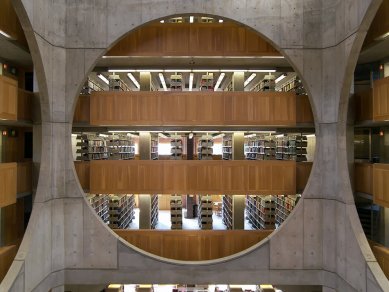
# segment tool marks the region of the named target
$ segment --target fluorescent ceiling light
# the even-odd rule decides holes
[[[245,72],[248,70],[236,69],[223,69],[220,71],[225,72]]]
[[[109,84],[109,80],[103,75],[101,74],[96,75],[99,77],[97,78],[99,78],[105,83],[108,85]]]
[[[8,34],[2,30],[0,30],[0,34],[6,37],[7,38],[12,39],[12,37]]]
[[[277,71],[274,69],[255,69],[251,70],[252,69],[248,70],[248,72],[252,72],[263,73],[273,73]]]
[[[160,23],[164,23],[165,21],[164,20],[160,20]]]
[[[283,74],[281,75],[277,78],[275,79],[275,83],[277,83],[284,79],[286,76],[286,74]]]
[[[100,137],[109,137],[109,135],[105,134],[99,134]]]
[[[127,75],[128,77],[134,84],[138,89],[140,89],[140,85],[139,83],[133,75],[132,73],[128,73]]]
[[[107,132],[112,133],[127,133],[130,131],[120,130],[110,130]]]
[[[260,56],[257,58],[261,58],[274,59],[282,59],[286,57],[283,56]]]
[[[194,21],[194,16],[190,16],[190,23],[193,23]]]
[[[113,73],[117,73],[115,72],[122,73],[134,72],[137,70],[131,69],[109,69],[108,72]]]
[[[220,70],[214,69],[196,69],[191,71],[195,72],[220,72]]]
[[[190,73],[189,80],[189,91],[192,91],[193,87],[193,82],[194,74],[192,73]]]
[[[223,19],[219,19],[218,23],[219,21],[219,23],[223,23]]]
[[[310,134],[305,136],[308,138],[311,137],[315,137],[315,134]]]
[[[191,139],[192,139],[194,135],[191,131],[191,133],[189,133],[188,138]]]
[[[191,72],[191,70],[189,69],[165,69],[164,72],[174,72],[172,73],[177,72]]]
[[[256,137],[256,135],[254,132],[253,134],[249,134],[244,136],[244,138],[249,138]]]
[[[162,73],[159,73],[159,77],[162,84],[163,89],[165,90],[163,91],[167,91],[166,83],[164,77]]]
[[[377,41],[383,40],[384,39],[389,36],[389,32],[388,32],[374,39]]]
[[[256,76],[255,72],[254,74],[253,72],[247,79],[244,83],[244,87],[246,87]]]
[[[214,88],[214,92],[215,90],[216,92],[219,87],[225,75],[225,73],[221,73],[218,79]]]
[[[163,72],[163,70],[161,69],[139,69],[135,71],[139,72]]]

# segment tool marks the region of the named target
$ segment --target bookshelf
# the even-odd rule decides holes
[[[244,150],[246,160],[271,160],[275,159],[276,151],[276,142],[274,136],[254,136],[256,137],[245,138],[245,143]]]
[[[131,91],[127,84],[121,80],[119,75],[114,74],[110,74],[108,80],[109,78],[109,90],[112,91]]]
[[[133,140],[131,137],[124,135],[113,135],[111,139],[107,141],[108,150],[109,154],[109,159],[114,160],[122,160],[135,159],[135,145]]]
[[[182,200],[181,196],[177,195],[172,195],[170,198],[170,207],[171,225],[171,229],[182,229]]]
[[[88,140],[88,136],[85,134],[78,134],[76,137],[76,154],[77,152],[76,160],[87,161],[89,160],[88,151],[88,147],[89,145]]]
[[[151,229],[155,229],[157,224],[158,224],[158,195],[151,195]]]
[[[183,141],[181,137],[181,136],[176,135],[172,135],[171,138],[171,154],[170,159],[177,160],[181,160],[182,158],[182,149]]]
[[[290,195],[286,196],[282,195],[280,196],[276,196],[276,214],[275,219],[276,227],[279,227],[286,219],[292,211],[297,204],[300,198],[301,198],[301,194],[298,194],[294,195]]]
[[[222,221],[224,225],[225,225],[227,229],[233,229],[233,199],[232,195],[223,195],[222,200]]]
[[[102,195],[96,194],[98,195],[89,195],[88,194],[87,199],[92,208],[94,209],[98,216],[102,219],[104,223],[108,223],[109,222],[108,205],[108,196],[106,195]]]
[[[170,76],[170,90],[173,91],[182,91],[183,87],[183,81],[182,74],[175,74]]]
[[[265,75],[263,79],[256,84],[251,90],[252,91],[275,91],[275,75],[268,74],[270,75]]]
[[[213,216],[213,204],[212,197],[209,195],[201,195],[203,196],[199,196],[198,213],[198,223],[200,228],[203,229],[212,229],[213,221],[212,214]]]
[[[206,73],[208,74],[203,74],[201,77],[200,86],[200,90],[203,91],[213,91],[214,86],[213,83],[213,73]]]
[[[212,136],[208,135],[203,135],[200,139],[199,138],[197,150],[198,148],[198,159],[201,160],[212,160],[213,148],[213,140]]]
[[[282,83],[281,85],[276,87],[276,91],[288,92],[293,91],[298,95],[306,95],[306,92],[302,83],[302,82],[297,75],[296,75],[287,81]]]
[[[233,154],[232,139],[232,135],[226,135],[223,137],[222,146],[222,159],[225,160],[232,160]]]
[[[103,89],[100,85],[95,82],[90,78],[88,77],[84,84],[84,85],[81,90],[80,94],[83,95],[87,95],[91,94],[92,91],[103,91]]]
[[[104,160],[109,158],[109,154],[108,149],[106,142],[106,140],[102,137],[98,137],[96,136],[88,140],[88,156],[89,160]]]
[[[266,196],[252,195],[248,195],[246,198],[246,215],[250,224],[252,225],[253,229],[263,229],[270,230],[275,228],[275,224],[276,204],[275,197],[270,195]]]
[[[158,135],[152,135],[151,138],[151,160],[158,160],[159,156],[158,151]]]

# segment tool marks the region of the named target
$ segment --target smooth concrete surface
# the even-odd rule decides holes
[[[233,198],[232,202],[233,206],[232,205],[233,210],[232,212],[233,216],[232,221],[232,229],[244,229],[245,225],[245,195],[233,195],[232,198]]]
[[[232,83],[233,91],[244,91],[244,80],[245,82],[244,76],[244,72],[234,72],[232,78]]]
[[[41,133],[40,149],[36,150],[41,158],[35,161],[40,169],[31,218],[22,244],[10,271],[0,286],[0,291],[46,291],[66,284],[145,283],[276,283],[284,285],[324,285],[328,291],[388,291],[389,283],[378,266],[368,245],[356,214],[348,171],[346,124],[349,92],[358,55],[368,28],[382,0],[241,0],[187,0],[114,0],[59,0],[55,1],[35,0],[12,0],[25,32],[32,55],[40,91],[41,125],[37,125]],[[260,244],[234,256],[212,262],[184,263],[154,257],[126,244],[108,229],[87,204],[75,173],[70,142],[71,125],[79,91],[87,75],[100,57],[126,33],[150,21],[182,13],[212,15],[237,21],[260,33],[281,51],[300,76],[309,94],[315,120],[317,143],[313,169],[301,201],[280,229]]]
[[[244,132],[234,132],[232,135],[232,147],[233,151],[232,156],[232,160],[243,160],[245,159],[244,148]]]
[[[139,158],[142,160],[150,160],[151,158],[151,136],[150,132],[140,132],[139,135]]]

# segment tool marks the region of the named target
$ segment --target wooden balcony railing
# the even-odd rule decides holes
[[[17,183],[17,163],[0,163],[0,207],[4,207],[16,203]]]
[[[18,194],[23,193],[31,193],[32,191],[32,162],[18,162],[17,165],[17,192]]]
[[[17,112],[18,92],[18,88],[17,90],[18,82],[11,78],[1,75],[0,76],[0,119],[17,121]]]
[[[372,241],[369,241],[370,246],[376,258],[378,263],[386,276],[389,280],[389,248],[386,247]]]
[[[229,256],[244,250],[266,238],[273,230],[225,230],[221,231],[217,230],[170,230],[166,231],[162,230],[114,230],[118,235],[131,244],[147,252],[163,257],[176,260],[195,261],[210,260]]]
[[[34,95],[32,92],[23,90],[22,89],[18,89],[18,93],[17,112],[17,119],[20,120],[31,121],[32,119],[32,115],[33,101]]]
[[[17,246],[15,245],[10,245],[12,246],[8,246],[0,247],[0,282],[2,281],[9,269],[16,255],[17,251]]]

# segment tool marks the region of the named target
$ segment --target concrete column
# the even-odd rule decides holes
[[[232,198],[233,198],[232,203],[233,204],[232,209],[233,224],[232,229],[244,229],[244,220],[245,200],[245,195],[233,195]]]
[[[244,132],[234,132],[232,136],[232,150],[233,148],[232,160],[243,160],[245,159],[244,154]]]
[[[51,289],[51,292],[64,292],[65,290],[65,286],[61,285],[63,286],[58,286]]]
[[[244,91],[244,72],[234,72],[233,75],[232,79],[232,83],[233,91]]]
[[[139,139],[139,152],[140,160],[150,160],[151,158],[151,136],[150,132],[140,132]]]
[[[187,142],[187,160],[193,160],[194,146],[194,138],[193,136],[190,140],[188,135],[186,140]]]
[[[139,217],[139,229],[151,229],[151,195],[145,194],[140,194],[139,196],[138,194],[139,202],[139,210],[140,208]]]
[[[151,73],[149,72],[140,72],[140,91],[151,91]]]

